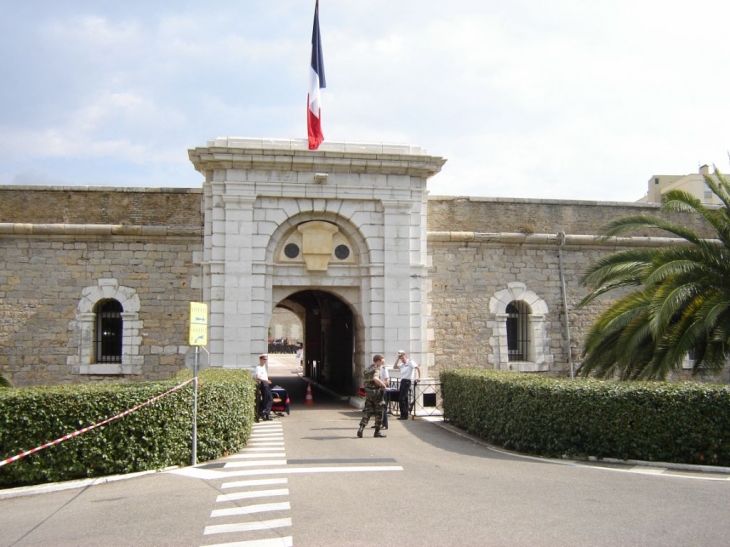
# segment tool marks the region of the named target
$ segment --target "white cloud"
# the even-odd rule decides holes
[[[722,127],[730,112],[726,96],[725,35],[717,30],[730,17],[730,4],[716,0],[697,0],[690,5],[652,0],[516,0],[512,2],[457,0],[447,3],[430,0],[340,0],[320,5],[328,88],[323,93],[324,133],[329,140],[414,143],[450,160],[430,185],[432,193],[578,199],[633,200],[643,196],[650,175],[695,172],[698,162],[725,164],[729,133]],[[0,45],[5,44],[0,70],[13,75],[0,90],[0,171],[4,182],[13,180],[12,174],[59,169],[65,179],[112,180],[102,159],[136,181],[181,185],[198,183],[199,178],[187,161],[186,150],[219,136],[305,137],[304,115],[313,4],[292,0],[263,3],[218,2],[214,11],[196,2],[130,2],[122,4],[49,4],[41,11],[13,5]]]
[[[54,177],[47,173],[36,169],[29,169],[14,176],[11,182],[12,184],[26,186],[64,186],[70,184],[65,180],[60,178]]]

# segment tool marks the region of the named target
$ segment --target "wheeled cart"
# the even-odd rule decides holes
[[[395,387],[387,387],[384,392],[384,399],[386,407],[386,411],[394,415],[399,414],[399,408],[398,404],[399,398],[399,388]]]
[[[288,393],[286,389],[278,385],[271,388],[271,392],[273,400],[272,409],[273,412],[280,413],[286,412],[288,416],[290,413],[290,400]]]
[[[285,411],[288,416],[290,413],[290,399],[287,390],[280,386],[276,385],[271,387],[270,390],[272,398],[272,403],[271,412],[276,414],[282,416]],[[264,403],[261,388],[257,386],[256,391],[256,404],[255,421],[258,422],[263,418]]]

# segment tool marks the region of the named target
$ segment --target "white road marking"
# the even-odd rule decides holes
[[[209,545],[205,547],[293,547],[293,539],[290,535],[286,537],[276,538],[260,540],[256,540]]]
[[[663,474],[668,469],[664,468],[654,467],[638,466],[634,466],[628,470],[634,473],[654,475]]]
[[[224,509],[213,510],[210,517],[216,517],[242,515],[273,511],[291,510],[290,502],[282,502],[280,503],[274,503],[253,505],[244,507],[239,507]]]
[[[285,458],[281,460],[263,460],[245,461],[229,462],[224,465],[224,468],[228,469],[229,468],[252,467],[257,466],[266,466],[264,465],[279,466],[286,465],[287,461]]]
[[[243,532],[250,531],[265,530],[283,527],[292,526],[291,518],[285,518],[283,519],[278,519],[245,523],[239,523],[220,525],[213,525],[205,527],[204,535],[220,533]]]
[[[283,496],[289,494],[289,490],[285,488],[286,489],[277,489],[241,492],[220,495],[216,498],[216,502],[220,503],[221,502],[235,501],[243,499],[250,499],[273,496]]]
[[[299,474],[316,473],[337,473],[370,472],[403,471],[403,466],[371,466],[327,467],[311,467],[275,469],[258,469],[224,472],[218,472],[221,476],[230,477],[256,476],[265,475]]]
[[[262,452],[258,453],[240,453],[228,456],[226,459],[243,459],[264,458],[268,458],[285,457],[285,454],[282,452]]]
[[[288,483],[288,478],[274,478],[272,479],[256,479],[223,483],[221,487],[222,489],[231,488],[237,488],[253,486],[262,486],[269,485],[284,484]]]

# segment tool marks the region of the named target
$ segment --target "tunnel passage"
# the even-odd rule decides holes
[[[289,310],[298,316],[302,323],[304,351],[303,375],[342,395],[351,395],[355,393],[353,378],[355,366],[354,357],[356,338],[353,313],[348,304],[333,294],[318,290],[305,290],[294,293],[276,305]]]

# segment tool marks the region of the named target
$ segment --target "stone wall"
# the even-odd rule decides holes
[[[302,332],[302,321],[295,313],[283,308],[277,308],[272,312],[269,324],[268,335],[268,339],[288,339],[290,344],[294,344],[303,343]]]
[[[46,187],[0,186],[0,223],[73,224],[97,224],[151,226],[188,227],[202,230],[203,220],[201,210],[202,191],[197,189],[81,187]]]
[[[496,363],[495,314],[490,311],[490,301],[498,292],[506,289],[510,283],[519,282],[545,302],[548,312],[545,322],[548,371],[551,375],[570,376],[570,371],[559,263],[559,244],[514,243],[509,241],[467,242],[444,241],[432,236],[429,241],[431,291],[429,324],[433,331],[432,349],[437,372],[450,368],[462,367],[521,370],[517,367]],[[577,311],[574,306],[587,294],[579,280],[586,267],[613,248],[567,246],[563,251],[563,259],[570,324],[572,359],[576,368],[580,359],[581,341],[600,309],[597,305]]]
[[[127,381],[170,378],[184,366],[189,302],[202,300],[201,263],[203,237],[200,190],[148,189],[0,187],[0,362],[0,370],[18,385],[81,382],[102,379]],[[601,256],[627,246],[673,244],[670,240],[654,238],[625,238],[619,244],[600,242],[595,236],[599,226],[620,215],[658,212],[657,206],[641,204],[433,197],[428,200],[428,327],[431,376],[450,367],[511,368],[499,353],[499,319],[493,309],[500,293],[519,290],[529,295],[536,309],[546,310],[541,320],[542,344],[535,353],[542,361],[531,369],[525,364],[515,364],[517,370],[539,370],[556,376],[570,374],[559,266],[560,240],[555,232],[562,229],[566,235],[562,251],[568,298],[572,358],[577,368],[584,334],[603,305],[599,303],[581,311],[574,308],[586,292],[579,280],[586,268]],[[117,285],[139,298],[138,333],[133,374],[97,375],[79,360],[79,350],[86,342],[78,333],[79,308],[84,290],[95,286],[101,292]],[[675,215],[679,221],[696,228],[695,220]]]
[[[184,366],[190,301],[201,299],[200,266],[202,236],[199,191],[153,191],[117,192],[112,190],[0,188],[0,300],[0,370],[18,386],[40,384],[75,383],[93,380],[154,380],[171,378]],[[78,366],[88,364],[75,362],[81,344],[90,343],[81,339],[75,329],[84,290],[101,283],[107,286],[118,285],[139,299],[139,339],[135,341],[137,374],[99,376]]]
[[[547,234],[554,234],[561,230],[567,233],[593,235],[597,234],[601,228],[615,218],[631,215],[655,215],[659,213],[659,204],[635,203],[495,198],[453,197],[431,196],[428,205],[428,231],[468,231],[488,233],[516,232],[528,234],[538,233]],[[676,213],[671,217],[674,221],[687,226],[701,233],[710,234],[696,216]],[[659,234],[655,231],[634,234],[638,236],[655,236]]]
[[[555,376],[570,376],[571,362],[575,371],[580,363],[583,340],[594,320],[609,302],[608,296],[579,311],[576,306],[587,293],[580,281],[587,268],[601,257],[618,250],[632,247],[678,244],[678,239],[668,238],[666,232],[648,231],[606,242],[597,237],[601,228],[615,218],[631,215],[661,215],[657,205],[638,203],[613,203],[485,198],[430,197],[428,222],[429,276],[431,281],[429,323],[432,332],[430,348],[434,356],[433,376],[448,368],[467,367],[545,372]],[[544,332],[544,360],[541,364],[508,362],[498,354],[499,326],[505,321],[490,309],[490,304],[501,292],[509,289],[510,284],[519,284],[548,310],[540,326]],[[684,213],[664,215],[705,235],[712,234],[695,218]],[[561,249],[559,231],[566,233],[562,250],[568,312],[568,326],[566,330],[559,259]],[[568,328],[570,333],[570,351],[567,338]],[[543,356],[539,347],[534,353]]]

